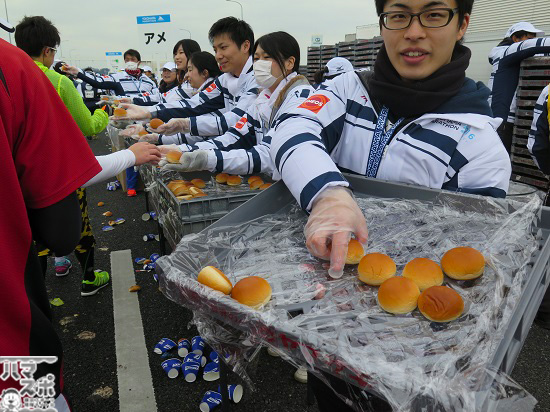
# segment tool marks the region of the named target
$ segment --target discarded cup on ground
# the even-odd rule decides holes
[[[121,184],[117,179],[114,183],[114,184],[117,189],[121,187]]]
[[[219,363],[219,356],[217,352],[216,351],[212,351],[209,356],[209,357],[211,361]]]
[[[149,258],[152,262],[156,262],[160,257],[161,256],[157,253],[152,253],[154,254],[151,254],[150,258]]]
[[[156,268],[156,264],[154,263],[150,263],[145,265],[144,266],[144,270],[151,271],[149,270],[154,270]]]
[[[123,218],[118,218],[115,220],[115,224],[121,224],[125,222],[125,219]]]
[[[191,344],[188,339],[183,338],[178,341],[178,356],[182,357],[186,357],[189,353],[191,349]]]
[[[242,385],[238,384],[236,385],[227,385],[229,398],[232,402],[237,403],[239,403],[242,398],[243,394],[243,389]],[[219,384],[218,386],[218,392],[222,391],[221,390],[221,386]]]
[[[192,352],[199,355],[202,355],[204,350],[205,344],[204,340],[199,336],[194,336],[191,341],[192,347]]]
[[[205,365],[205,367],[203,373],[203,379],[206,381],[214,381],[220,378],[220,373],[219,364],[220,363],[213,361]]]
[[[147,234],[143,236],[143,240],[147,242],[147,241],[151,241],[155,240],[159,241],[160,239],[159,235],[151,234]]]
[[[160,354],[167,352],[176,347],[176,343],[172,340],[168,338],[162,338],[155,346],[154,351],[155,353]]]
[[[106,225],[108,226],[104,226],[102,227],[102,231],[109,231],[114,230],[114,227],[112,226]]]
[[[161,363],[161,365],[164,370],[169,378],[175,378],[179,375],[179,371],[181,370],[182,361],[176,358],[170,358],[172,359],[168,359]]]
[[[156,221],[158,217],[156,212],[155,211],[151,211],[149,212],[143,213],[141,218],[142,218],[143,221],[148,221],[152,219]]]
[[[138,258],[134,258],[136,259],[134,260],[136,264],[143,264],[147,259],[143,257],[136,257]]]
[[[157,282],[158,284],[158,275],[159,274],[155,273],[154,272],[153,277],[156,283]]]
[[[207,360],[204,356],[196,354],[196,353],[191,352],[184,358],[192,360],[198,363],[202,367],[206,366],[205,365]]]
[[[222,403],[222,396],[220,393],[213,391],[207,391],[204,395],[200,404],[199,408],[201,412],[210,412]]]
[[[107,183],[107,190],[110,191],[115,191],[117,189],[114,183],[115,182],[111,182]]]
[[[200,367],[200,363],[198,362],[193,358],[189,358],[189,355],[187,355],[184,360],[182,367],[184,375],[185,380],[190,383],[195,381],[197,377]]]

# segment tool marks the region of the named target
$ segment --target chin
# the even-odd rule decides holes
[[[435,70],[429,70],[425,69],[423,70],[397,70],[401,78],[405,81],[419,81],[424,79],[428,77],[435,72],[433,71]]]

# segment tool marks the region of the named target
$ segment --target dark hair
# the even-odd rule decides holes
[[[521,30],[523,31],[518,31],[512,34],[510,37],[513,40],[512,38],[514,37],[521,38],[530,34],[534,34],[533,33],[526,31]]]
[[[267,54],[276,61],[285,77],[289,74],[284,66],[284,61],[291,57],[295,57],[294,65],[290,72],[295,72],[299,73],[300,59],[300,48],[296,39],[288,33],[281,31],[277,31],[261,36],[254,45],[252,52],[254,54],[259,45],[265,52]]]
[[[314,83],[318,84],[322,83],[325,79],[329,79],[326,76],[329,70],[327,66],[323,67],[325,68],[319,70],[315,72],[313,77]]]
[[[214,23],[210,29],[208,35],[209,41],[213,44],[215,37],[225,34],[240,48],[244,42],[248,40],[250,44],[249,54],[252,54],[252,46],[254,43],[254,34],[252,29],[249,24],[242,20],[240,20],[234,17],[225,17]]]
[[[66,63],[62,61],[57,61],[52,67],[52,69],[58,73],[63,75],[67,75],[68,74],[61,70],[61,67],[66,64]]]
[[[127,54],[128,55],[137,58],[137,60],[141,62],[141,58],[140,54],[137,50],[133,49],[128,49],[128,50],[124,52],[123,58],[126,59]]]
[[[200,46],[195,40],[189,39],[184,39],[179,41],[178,41],[173,48],[173,55],[176,55],[177,51],[178,50],[181,45],[188,60],[193,53],[202,51]]]
[[[222,73],[217,62],[215,58],[210,52],[201,51],[193,54],[189,57],[189,61],[196,67],[199,72],[202,72],[207,69],[209,76],[215,78],[221,75]]]
[[[95,70],[90,66],[89,66],[85,68],[84,67],[83,72],[91,71],[95,73]]]
[[[471,14],[473,6],[474,0],[456,0],[458,10],[459,18],[459,27],[463,22],[465,14]],[[383,12],[384,6],[388,0],[375,0],[376,9],[378,16]]]
[[[52,22],[42,16],[25,16],[16,27],[15,38],[16,45],[30,56],[33,57],[39,57],[45,47],[57,47],[60,43],[60,37],[59,32]]]

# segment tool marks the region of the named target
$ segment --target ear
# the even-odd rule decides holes
[[[245,40],[242,44],[241,47],[241,51],[246,52],[248,54],[250,50],[251,45],[249,40]]]
[[[203,76],[207,79],[209,76],[210,78],[208,70],[207,71],[206,69],[202,71],[201,74]]]
[[[470,19],[470,15],[465,13],[463,21],[461,25],[457,34],[457,41],[460,41],[464,36],[468,27]]]
[[[294,66],[296,60],[294,56],[290,56],[285,62],[285,68],[287,73],[290,73],[292,69]]]

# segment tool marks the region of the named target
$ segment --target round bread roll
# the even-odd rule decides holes
[[[145,130],[142,130],[138,132],[138,136],[144,136],[148,134],[149,133]]]
[[[257,179],[250,182],[249,183],[250,190],[251,189],[253,190],[260,189],[258,188],[264,184],[263,180],[259,179]]]
[[[255,309],[258,309],[270,301],[272,290],[270,284],[263,278],[256,276],[251,276],[238,281],[234,286],[231,295],[233,298],[242,304],[249,306]]]
[[[417,285],[411,280],[401,276],[397,276],[386,280],[381,285],[378,292],[378,302],[381,308],[387,312],[395,314],[404,314],[413,311],[417,306],[417,302],[420,295],[420,291]]]
[[[350,264],[354,265],[359,263],[365,254],[363,246],[360,242],[355,239],[351,239],[348,245],[348,249],[345,264]]]
[[[268,188],[273,184],[271,183],[265,183],[259,187],[260,190],[264,190]]]
[[[182,182],[170,181],[170,182],[166,184],[167,188],[172,191],[173,191],[174,188],[182,185],[184,183]]]
[[[216,176],[216,182],[221,183],[226,183],[229,176],[229,175],[225,173],[221,173],[217,175]]]
[[[259,176],[250,176],[248,179],[248,184],[250,184],[254,181],[258,180],[262,180],[263,179]]]
[[[125,109],[121,108],[116,108],[113,113],[115,117],[122,117],[127,115],[127,111]]]
[[[395,276],[396,272],[396,266],[393,260],[387,255],[379,253],[371,253],[365,255],[360,261],[358,266],[359,280],[369,285],[378,286],[391,277]]]
[[[469,247],[456,247],[446,252],[441,260],[441,266],[445,274],[451,278],[458,280],[469,280],[477,278],[483,274],[485,263],[484,256],[476,249]]]
[[[227,185],[232,186],[236,186],[241,184],[242,182],[242,180],[240,176],[229,176],[227,179]]]
[[[155,129],[156,129],[164,123],[161,119],[155,118],[153,118],[149,123],[150,128]]]
[[[199,188],[194,186],[192,186],[188,188],[190,193],[191,194],[193,195],[204,194],[204,190],[203,192],[202,189]]]
[[[176,164],[179,163],[180,159],[182,155],[182,152],[178,151],[169,151],[166,155],[166,161],[170,163]]]
[[[176,196],[189,195],[191,195],[190,188],[184,184],[181,184],[181,185],[175,188],[172,193]]]
[[[203,179],[197,178],[198,179],[193,179],[192,178],[191,183],[198,188],[202,189],[206,187],[206,184]]]
[[[231,282],[222,271],[212,266],[207,266],[200,271],[198,275],[198,282],[207,286],[211,288],[222,292],[227,295],[231,293],[232,288],[232,284]]]
[[[435,322],[450,322],[460,317],[464,310],[464,302],[461,296],[454,290],[446,286],[432,286],[421,293],[418,299],[418,307],[421,313],[429,320]]]
[[[417,285],[421,292],[433,286],[442,285],[444,277],[440,266],[435,262],[426,258],[415,258],[406,264],[403,270],[402,276],[413,280]]]

